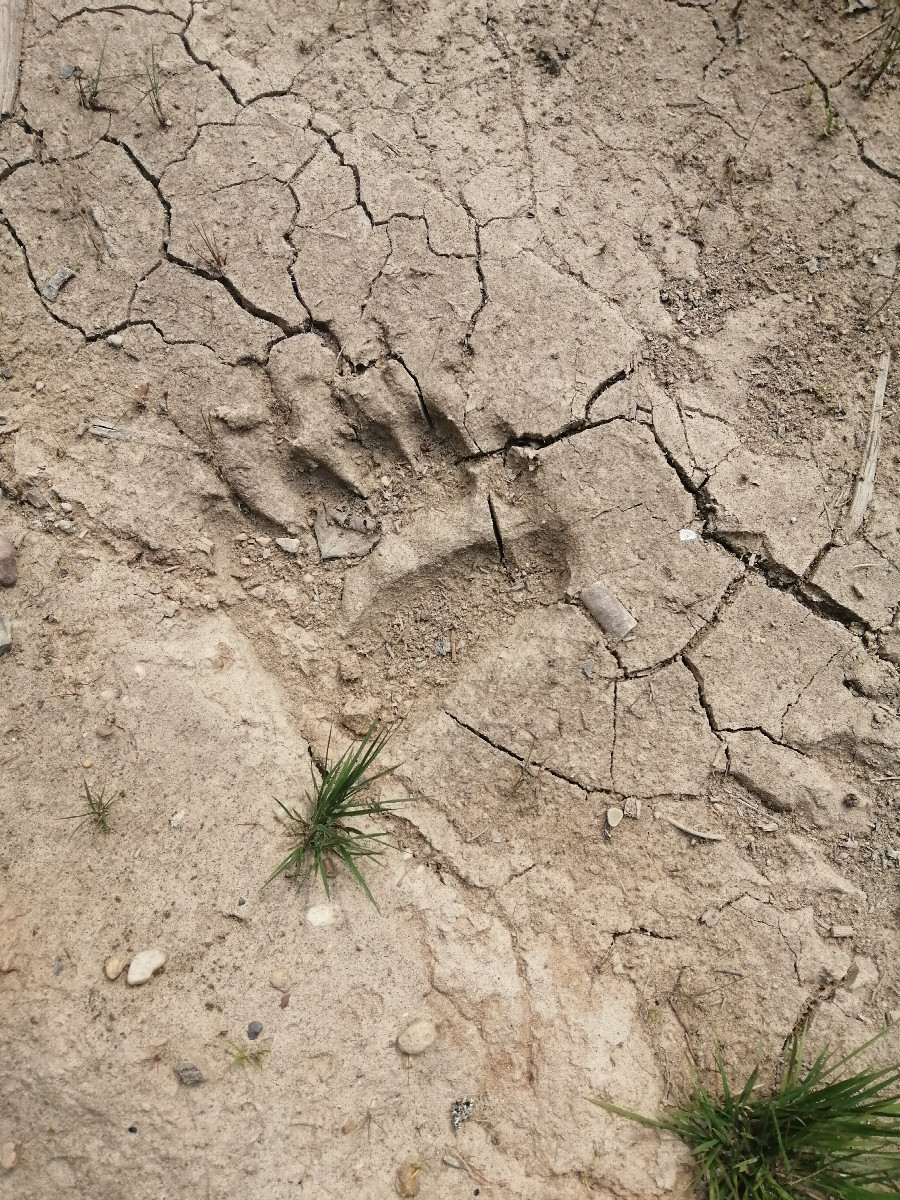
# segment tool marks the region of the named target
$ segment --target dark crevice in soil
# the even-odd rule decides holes
[[[390,350],[387,355],[388,358],[398,363],[404,370],[412,381],[415,387],[419,404],[424,419],[431,430],[435,429],[434,421],[426,403],[422,389],[418,380],[398,351]]]
[[[492,739],[445,708],[444,713],[458,725],[489,746],[513,760],[524,768],[526,764],[525,758]],[[600,792],[606,794],[614,794],[612,790],[587,784],[576,778],[569,776],[557,769],[544,764],[536,764],[531,764],[537,772],[544,772],[585,792]]]
[[[21,252],[28,278],[35,292],[48,315],[56,322],[62,326],[77,333],[82,337],[86,336],[83,329],[78,325],[65,319],[52,311],[47,302],[41,294],[41,290],[33,273],[25,244],[5,214],[0,213],[0,222],[9,232]]]
[[[505,561],[502,535],[499,523],[496,514],[494,506],[493,499],[489,493],[487,500],[491,521],[501,564]]]
[[[244,311],[277,327],[288,337],[305,331],[306,322],[295,324],[259,306],[243,295],[231,280],[225,275],[207,270],[189,262],[167,251],[166,256],[169,261],[204,279],[221,284],[232,298]]]

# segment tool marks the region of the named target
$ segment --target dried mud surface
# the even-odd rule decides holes
[[[38,2],[30,9],[16,109],[0,123],[0,531],[15,544],[19,579],[0,599],[13,647],[0,661],[0,1198],[394,1196],[625,1200],[682,1195],[690,1170],[678,1146],[591,1107],[591,1094],[652,1111],[684,1086],[686,1048],[707,1071],[717,1038],[736,1073],[773,1059],[804,1016],[816,1042],[850,1047],[899,1009],[900,377],[900,105],[892,72],[865,97],[854,69],[880,14],[836,1],[334,2]],[[404,765],[383,791],[419,797],[383,823],[394,848],[370,872],[377,912],[344,873],[332,878],[332,924],[314,925],[322,885],[262,884],[285,848],[275,801],[297,802],[333,726],[341,747],[376,715],[405,718],[389,755]],[[893,349],[875,490],[861,529],[847,540],[841,526],[862,461],[880,356]],[[599,580],[637,621],[624,640],[607,640],[578,597]],[[118,797],[108,837],[71,829],[83,777]],[[141,988],[105,978],[104,962],[155,946],[167,951],[166,968]],[[417,1017],[433,1021],[438,1038],[422,1056],[401,1055],[395,1039]],[[262,1070],[229,1061],[259,1020]],[[76,82],[88,87],[101,62],[95,107],[81,106]],[[454,1131],[450,1106],[468,1097],[473,1114]],[[204,1074],[199,1088],[178,1082],[185,1060]]]

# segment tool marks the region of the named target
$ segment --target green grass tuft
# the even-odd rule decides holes
[[[265,1057],[270,1053],[269,1049],[263,1047],[249,1048],[242,1047],[231,1041],[226,1039],[223,1044],[227,1048],[226,1052],[231,1056],[232,1065],[239,1067],[250,1065],[261,1071]]]
[[[299,885],[305,882],[311,874],[320,874],[327,897],[330,893],[325,861],[330,857],[342,860],[370,901],[377,905],[360,871],[357,860],[381,855],[387,833],[360,829],[354,822],[359,819],[383,814],[415,797],[407,797],[384,801],[361,798],[361,794],[377,780],[394,772],[399,764],[377,770],[372,769],[397,726],[379,727],[379,721],[373,721],[359,744],[348,748],[333,764],[329,766],[330,734],[321,778],[317,779],[311,765],[312,794],[306,793],[310,808],[309,815],[278,802],[286,816],[289,834],[296,843],[267,879],[266,885],[283,872],[292,870]]]
[[[692,1091],[686,1106],[670,1108],[657,1120],[596,1098],[590,1101],[609,1112],[675,1135],[687,1144],[698,1165],[698,1181],[705,1185],[710,1200],[897,1200],[900,1185],[900,1064],[846,1073],[847,1065],[887,1032],[883,1031],[838,1061],[832,1061],[827,1047],[805,1071],[802,1065],[804,1033],[792,1035],[780,1086],[769,1094],[755,1095],[759,1071],[754,1070],[738,1095],[729,1086],[720,1050],[717,1055],[722,1094],[718,1100],[706,1090],[692,1066]]]
[[[84,806],[82,810],[76,813],[62,817],[63,820],[78,820],[79,824],[75,828],[73,835],[87,824],[93,824],[98,831],[104,834],[109,833],[109,818],[112,807],[123,792],[106,800],[104,788],[98,793],[92,792],[86,779],[83,779],[83,793]]]

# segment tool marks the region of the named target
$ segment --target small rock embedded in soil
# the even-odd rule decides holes
[[[406,1055],[420,1055],[434,1044],[437,1035],[435,1026],[430,1020],[423,1018],[413,1022],[404,1029],[399,1035],[397,1041],[398,1048]]]
[[[309,924],[315,927],[326,927],[334,924],[336,920],[336,912],[333,906],[329,904],[322,904],[311,907],[307,912],[306,919]]]
[[[854,928],[850,925],[836,925],[831,926],[831,936],[836,939],[845,939],[854,937]]]
[[[16,1143],[10,1141],[3,1143],[0,1147],[0,1168],[7,1172],[11,1171],[16,1167],[18,1159]]]
[[[13,545],[4,535],[0,534],[0,586],[11,587],[17,582],[17,567]]]
[[[117,348],[121,347],[123,344],[123,338],[121,334],[113,333],[106,338],[107,343],[112,347]]]
[[[585,588],[581,593],[581,601],[609,639],[616,641],[622,639],[636,627],[637,621],[616,596],[599,581]]]
[[[106,961],[104,969],[107,980],[114,981],[119,976],[126,965],[125,960],[117,956],[112,956]]]
[[[139,953],[132,960],[128,970],[127,980],[128,986],[140,986],[149,981],[153,974],[164,966],[167,960],[166,952],[158,948],[152,948]]]
[[[288,991],[292,985],[293,981],[288,971],[283,968],[276,968],[273,972],[270,978],[270,985],[274,988],[280,991]]]
[[[342,1126],[342,1133],[346,1135],[354,1131],[356,1127],[356,1122],[353,1117],[349,1117]]]
[[[300,543],[299,539],[293,538],[274,538],[275,545],[279,547],[284,553],[296,555],[300,549]]]
[[[420,1182],[419,1177],[422,1165],[418,1162],[408,1162],[399,1167],[396,1173],[395,1184],[395,1189],[400,1197],[414,1198],[418,1196],[420,1191]]]
[[[248,1023],[247,1035],[250,1040],[256,1040],[260,1035],[262,1033],[263,1027],[261,1022],[255,1020]]]
[[[624,813],[622,809],[618,807],[610,807],[607,811],[606,818],[607,824],[610,829],[616,828],[620,823],[624,817]]]
[[[41,290],[41,295],[48,303],[52,303],[56,301],[60,292],[67,282],[75,277],[75,273],[66,266],[61,266],[46,282]]]
[[[10,625],[8,619],[0,615],[0,656],[10,651],[12,647],[12,641],[10,629]]]
[[[181,1083],[188,1087],[195,1087],[201,1085],[204,1081],[204,1077],[201,1071],[192,1063],[186,1061],[179,1064],[175,1070]]]

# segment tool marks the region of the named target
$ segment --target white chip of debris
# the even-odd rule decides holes
[[[337,917],[337,913],[335,908],[330,904],[321,904],[311,907],[306,914],[306,919],[309,924],[315,927],[325,927],[335,924]]]
[[[616,596],[601,581],[596,581],[584,589],[581,593],[582,602],[610,640],[619,640],[624,637],[636,627],[637,621]]]
[[[298,554],[300,547],[300,541],[296,538],[279,538],[274,539],[276,544],[283,552],[290,554]]]
[[[167,960],[167,954],[159,948],[152,948],[141,952],[134,957],[130,963],[126,980],[127,984],[131,986],[138,986],[147,983],[153,975],[164,966]]]
[[[692,541],[697,539],[697,535],[695,531],[688,528],[681,528],[679,531],[679,539],[682,541]]]

